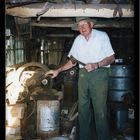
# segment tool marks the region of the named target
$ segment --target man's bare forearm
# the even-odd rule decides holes
[[[72,60],[68,60],[67,62],[58,68],[54,70],[50,70],[46,72],[45,76],[51,75],[52,78],[55,78],[57,76],[59,76],[57,75],[61,72],[69,69],[76,65],[77,64],[74,64],[70,61]]]
[[[70,61],[72,60],[68,60],[66,63],[57,69],[59,73],[61,72],[69,69],[76,65],[77,64],[74,64]]]
[[[115,60],[115,58],[113,54],[112,56],[108,57],[107,57],[101,61],[99,62],[98,63],[98,67],[101,67],[106,66],[113,63]]]

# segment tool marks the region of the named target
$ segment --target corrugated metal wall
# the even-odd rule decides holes
[[[63,47],[64,45],[62,40],[61,39],[57,39],[51,38],[53,39],[46,40],[42,39],[41,41],[40,48],[40,52],[41,60],[37,60],[39,63],[39,61],[43,64],[48,65],[52,64],[55,65],[59,65],[62,55]],[[8,66],[22,62],[26,62],[26,50],[25,44],[26,46],[26,41],[18,38],[15,38],[11,36],[6,40],[6,66]],[[31,60],[34,61],[36,60]],[[34,55],[36,55],[35,53]]]
[[[17,38],[15,38],[11,36],[10,36],[6,38],[6,53],[5,55],[6,59],[5,57],[6,63],[5,61],[6,65],[7,66],[8,66],[22,62],[25,62],[24,47],[24,41]]]
[[[58,65],[59,65],[62,55],[63,48],[64,44],[63,45],[63,40],[56,38],[51,38],[53,39],[42,40],[41,43],[41,63],[43,64],[50,65],[52,64],[57,66]]]

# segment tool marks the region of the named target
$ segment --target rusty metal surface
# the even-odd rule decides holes
[[[40,68],[44,71],[46,72],[46,71],[50,69],[46,68],[48,67],[40,63],[36,62],[29,62],[31,63],[27,63],[23,65],[21,65],[23,66],[18,69],[17,70],[17,78],[19,79],[16,79],[20,81],[21,75],[22,77],[22,72],[26,69],[30,67],[36,67]]]
[[[14,104],[19,101],[19,102],[23,101],[29,97],[36,88],[37,88],[41,89],[36,91],[38,91],[43,92],[44,88],[41,87],[41,79],[39,77],[45,73],[48,69],[47,66],[44,65],[38,62],[31,62],[29,63],[28,63],[21,65],[16,69],[17,68],[10,69],[6,76],[6,99],[8,99],[10,103],[10,104]]]

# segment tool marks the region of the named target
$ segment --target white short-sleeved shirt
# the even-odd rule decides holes
[[[97,29],[92,29],[91,35],[88,41],[87,41],[83,35],[78,35],[75,39],[71,49],[68,55],[69,58],[71,55],[77,59],[78,60],[86,64],[89,63],[95,63],[100,61],[107,57],[108,57],[114,54],[114,52],[111,45],[110,40],[106,32],[95,30]],[[79,64],[79,67],[82,68],[83,66]],[[109,65],[105,67],[110,67],[110,65]]]

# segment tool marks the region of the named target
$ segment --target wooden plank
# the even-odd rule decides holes
[[[52,4],[52,5],[48,11],[42,15],[40,16],[45,17],[77,17],[81,16],[96,17],[110,18],[113,17],[114,9],[115,9],[117,5],[115,4],[75,4],[77,5],[71,4]],[[45,3],[40,3],[42,4],[32,4],[19,7],[10,8],[6,8],[6,14],[14,16],[25,17],[36,17],[36,14],[41,11]],[[129,4],[124,4],[120,5],[122,9],[123,14],[122,17],[134,17],[134,6]],[[117,13],[116,17],[119,17],[119,14]]]

